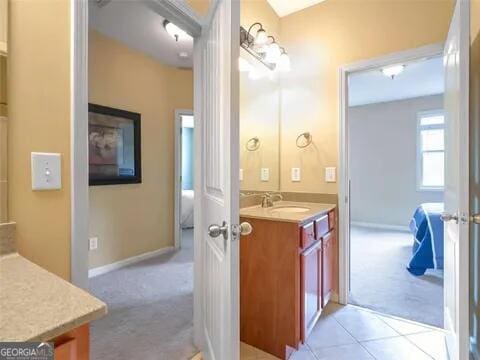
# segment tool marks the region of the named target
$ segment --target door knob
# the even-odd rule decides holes
[[[240,235],[246,236],[251,234],[253,230],[253,229],[251,224],[247,222],[242,222],[239,226],[239,231]]]
[[[454,221],[458,223],[458,221],[459,219],[457,214],[452,214],[444,212],[440,215],[440,218],[443,222]]]
[[[476,213],[478,214],[475,214],[470,217],[470,221],[476,224],[480,224],[480,213]]]
[[[211,237],[215,238],[221,236],[219,235],[223,235],[223,237],[226,241],[228,238],[228,226],[224,220],[222,224],[222,225],[213,224],[208,227],[208,232]]]

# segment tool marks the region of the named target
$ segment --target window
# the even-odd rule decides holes
[[[440,110],[424,112],[418,113],[417,156],[417,188],[420,190],[443,190],[444,186],[444,177],[445,175],[444,162],[445,140],[444,142],[445,128],[444,113]]]

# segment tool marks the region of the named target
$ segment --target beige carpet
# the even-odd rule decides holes
[[[381,230],[353,226],[351,230],[351,303],[383,313],[389,314],[438,327],[443,327],[443,271],[437,270],[427,270],[425,275],[417,277],[410,274],[406,269],[411,257],[413,236],[408,232]]]
[[[92,323],[91,332],[91,360],[179,360],[190,359],[197,351],[193,343],[193,230],[184,230],[182,251],[160,256],[90,279],[90,291],[108,304],[109,312],[106,317]]]

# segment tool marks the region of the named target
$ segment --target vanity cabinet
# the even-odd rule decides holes
[[[329,209],[312,216],[303,221],[283,221],[279,219],[269,219],[246,217],[241,214],[241,221],[248,221],[254,229],[250,235],[242,237],[240,241],[240,336],[242,341],[285,360],[307,339],[321,314],[323,308],[328,302],[336,288],[336,222],[335,209]]]
[[[54,356],[55,360],[89,360],[89,324],[86,324],[61,335],[53,340],[54,346]]]

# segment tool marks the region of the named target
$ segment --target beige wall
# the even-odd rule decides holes
[[[173,245],[174,163],[174,112],[176,108],[193,109],[193,74],[191,70],[181,70],[163,64],[97,32],[91,31],[89,49],[89,102],[140,113],[142,117],[142,184],[137,184],[90,187],[90,235],[99,237],[98,250],[90,252],[90,267],[97,267],[147,252]]]
[[[70,2],[62,0],[10,1],[8,89],[9,93],[8,164],[9,184],[8,188],[9,204],[8,208],[10,220],[17,222],[17,240],[19,252],[41,266],[66,279],[70,278],[70,21]],[[31,191],[30,154],[33,151],[62,153],[62,189],[57,191]]]
[[[338,166],[338,70],[340,66],[357,61],[445,40],[453,8],[453,1],[363,1],[330,0],[280,19],[281,39],[290,55],[292,63],[292,71],[285,76],[282,83],[281,106],[281,189],[285,191],[299,191],[329,193],[337,193],[337,183],[324,183],[324,166]],[[314,145],[304,149],[296,149],[295,140],[299,133],[309,130],[313,136]],[[302,181],[297,183],[290,182],[290,172],[292,167],[300,167],[302,171]]]
[[[279,173],[280,169],[279,156],[280,85],[277,75],[274,79],[263,78],[256,80],[249,79],[248,73],[244,72],[240,76],[240,166],[244,173],[244,178],[241,182],[241,190],[272,191],[279,190]],[[259,0],[255,1],[241,1],[241,25],[247,29],[254,23],[259,21],[263,24],[268,33],[278,38],[280,20],[266,0]],[[246,142],[253,137],[258,137],[260,141],[260,148],[255,151],[246,151]],[[260,168],[268,168],[270,172],[270,181],[260,181]],[[250,57],[241,49],[241,56]],[[254,61],[255,66],[264,67],[259,63]]]
[[[194,12],[201,16],[207,16],[211,1],[209,0],[187,0],[187,3]]]

